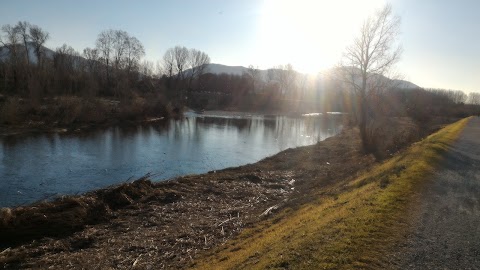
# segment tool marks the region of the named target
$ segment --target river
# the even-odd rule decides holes
[[[0,137],[0,207],[8,207],[21,205],[65,195],[77,194],[111,185],[134,180],[148,173],[153,174],[152,179],[159,181],[182,175],[203,173],[228,167],[253,163],[288,148],[313,144],[338,133],[342,127],[342,117],[334,114],[297,117],[251,115],[243,113],[209,112],[200,115],[189,111],[183,120],[165,120],[128,127],[120,126],[86,132],[65,134],[60,133]]]

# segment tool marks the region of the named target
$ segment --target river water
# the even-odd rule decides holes
[[[67,194],[77,194],[111,185],[134,180],[148,173],[154,174],[153,179],[159,181],[181,175],[203,173],[228,167],[253,163],[288,148],[313,144],[336,134],[342,129],[341,115],[315,115],[293,118],[282,116],[273,116],[251,115],[240,113],[210,112],[200,115],[190,112],[181,120],[165,120],[129,127],[115,127],[76,134],[62,134],[20,135],[0,138],[0,207],[6,207],[22,205]]]

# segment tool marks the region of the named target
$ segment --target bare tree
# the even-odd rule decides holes
[[[57,48],[54,55],[53,61],[53,65],[55,74],[53,77],[55,82],[53,83],[56,85],[57,93],[66,93],[70,95],[73,94],[79,90],[79,81],[77,77],[79,69],[79,54],[70,46],[63,44],[62,46]]]
[[[282,91],[286,96],[288,94],[293,95],[294,93],[294,89],[296,85],[297,75],[296,71],[294,70],[292,65],[290,63],[282,67],[280,75],[280,83]]]
[[[32,41],[37,60],[37,66],[41,67],[43,62],[42,54],[43,52],[43,47],[45,43],[49,38],[49,33],[45,31],[43,31],[40,27],[35,25],[31,25],[29,31],[30,33],[30,37]]]
[[[163,57],[162,65],[162,69],[163,69],[165,73],[168,78],[172,78],[174,74],[175,64],[175,59],[174,52],[173,48],[169,48],[165,53]]]
[[[1,27],[5,35],[5,38],[1,40],[3,46],[4,46],[8,49],[10,58],[13,59],[17,60],[18,54],[18,47],[20,39],[19,38],[18,32],[18,28],[12,26],[8,24]]]
[[[88,72],[94,73],[98,70],[97,69],[99,58],[99,53],[97,49],[93,49],[88,47],[83,50],[83,56],[86,60],[86,67]]]
[[[295,85],[297,77],[297,73],[296,72],[291,64],[286,64],[288,65],[280,65],[276,66],[272,69],[269,70],[270,74],[268,75],[273,78],[274,81],[278,82],[280,89],[282,95],[285,96],[293,93],[293,89]]]
[[[184,72],[189,60],[189,51],[186,47],[180,46],[176,46],[173,48],[173,52],[175,61],[175,69],[177,79],[181,80],[185,79],[185,75]]]
[[[73,72],[76,68],[77,63],[79,54],[75,51],[75,49],[70,46],[66,45],[68,44],[63,44],[62,46],[57,48],[56,51],[54,58],[54,66],[56,69],[60,69],[67,72],[73,73]]]
[[[140,72],[142,75],[143,76],[149,77],[153,77],[155,73],[154,63],[152,61],[144,60],[140,65]]]
[[[135,37],[132,36],[128,36],[126,41],[125,56],[125,67],[127,71],[128,75],[129,74],[138,68],[140,63],[140,59],[145,55],[145,51],[143,46],[139,40]]]
[[[114,35],[114,31],[112,30],[105,30],[107,31],[102,31],[98,36],[96,42],[96,47],[98,51],[100,56],[100,60],[101,60],[105,67],[106,71],[107,86],[109,85],[110,81],[110,68],[111,62],[110,60],[112,56],[113,51]]]
[[[444,98],[444,99],[456,104],[466,103],[468,97],[463,91],[457,90],[434,89],[428,89],[428,91],[433,93]]]
[[[127,32],[126,31],[118,30],[109,30],[111,31],[112,41],[112,51],[113,57],[112,62],[114,70],[118,70],[123,66],[123,62],[127,48],[129,36]]]
[[[466,102],[468,97],[464,92],[460,90],[455,90],[457,91],[450,91],[451,93],[451,99],[452,99],[454,103],[458,104],[462,104]]]
[[[262,81],[261,74],[261,72],[259,68],[252,65],[249,65],[245,72],[245,74],[249,79],[251,82],[251,91],[255,93],[257,88],[258,88],[258,84]]]
[[[471,104],[476,105],[480,105],[480,93],[476,92],[472,92],[470,93],[469,94],[468,99],[468,103]]]
[[[198,77],[202,75],[210,62],[210,57],[205,53],[201,51],[195,49],[191,49],[189,52],[189,58],[188,65],[190,69],[188,76],[189,78],[188,87],[191,88],[193,80]]]
[[[2,44],[8,51],[10,66],[12,72],[13,82],[13,88],[16,89],[18,88],[19,80],[19,54],[18,49],[20,40],[18,32],[18,28],[8,24],[1,27],[5,35],[3,41],[2,39]],[[5,82],[7,81],[5,78]]]
[[[29,50],[28,45],[29,40],[30,42],[29,29],[30,25],[28,22],[24,21],[19,21],[15,27],[23,42],[25,53],[25,58],[28,65],[30,64]]]
[[[172,89],[173,83],[173,77],[175,73],[175,57],[174,50],[173,48],[169,48],[165,53],[163,56],[162,63],[162,68],[163,72],[167,78],[166,82],[166,86],[168,90]]]
[[[340,70],[344,76],[344,80],[354,92],[357,97],[357,101],[359,109],[358,122],[364,151],[369,152],[373,152],[375,147],[372,143],[367,132],[367,127],[372,116],[370,113],[369,95],[380,89],[385,88],[385,82],[390,81],[384,77],[390,72],[394,64],[398,62],[402,51],[401,47],[396,45],[399,34],[400,18],[392,14],[392,9],[391,5],[386,5],[383,9],[379,10],[375,15],[365,20],[360,30],[359,36],[355,38],[353,44],[347,48]]]
[[[159,79],[165,74],[164,65],[162,60],[158,60],[155,62],[154,77],[157,77],[155,78]]]

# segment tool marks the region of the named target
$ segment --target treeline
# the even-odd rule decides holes
[[[440,89],[428,89],[416,88],[408,89],[394,87],[384,89],[378,92],[372,91],[368,93],[366,102],[368,105],[366,113],[369,120],[366,129],[368,144],[375,146],[370,150],[378,159],[382,159],[386,157],[412,142],[431,133],[446,123],[449,123],[458,119],[474,115],[480,115],[480,103],[473,103],[472,97],[474,99],[480,95],[479,93],[472,93],[467,96],[461,91],[456,91]],[[351,125],[358,125],[360,111],[358,97],[350,93],[343,96],[349,101],[345,111],[349,111],[349,118]],[[409,127],[409,119],[413,120],[413,126]],[[467,103],[470,99],[472,103]]]
[[[27,22],[19,22],[15,25],[5,25],[1,27],[0,42],[0,123],[7,124],[35,123],[42,124],[66,124],[90,122],[104,122],[110,119],[139,119],[152,116],[173,116],[180,113],[183,105],[182,96],[177,94],[192,85],[210,59],[204,52],[179,46],[169,49],[165,55],[165,64],[159,63],[155,66],[152,62],[144,60],[145,52],[143,45],[137,38],[122,30],[106,30],[99,33],[94,46],[79,52],[65,43],[53,51],[44,46],[50,37],[49,33],[40,27]],[[162,78],[160,71],[170,65]]]
[[[145,60],[145,49],[137,38],[122,30],[105,30],[99,34],[93,46],[80,52],[65,44],[53,51],[44,46],[50,37],[49,33],[40,27],[26,22],[19,22],[15,25],[4,25],[0,30],[0,123],[7,124],[29,123],[48,124],[96,123],[116,119],[137,119],[180,114],[184,106],[197,109],[241,110],[245,111],[302,113],[335,111],[350,112],[354,117],[358,110],[358,96],[331,74],[306,75],[296,72],[291,64],[280,65],[264,71],[251,65],[240,75],[208,73],[206,69],[210,61],[209,55],[201,51],[180,46],[171,47],[157,63]],[[392,84],[381,91],[372,91],[368,93],[369,115],[410,116],[422,123],[435,116],[464,116],[479,113],[480,93],[466,94],[460,91],[429,89],[398,89]]]
[[[251,110],[269,112],[273,111],[280,112],[300,113],[338,111],[349,112],[353,115],[358,111],[358,96],[348,87],[331,74],[304,75],[295,71],[291,65],[273,67],[265,72],[251,66],[241,75],[221,74],[204,74],[199,77],[195,86],[189,91],[187,100],[190,106],[195,108]],[[375,90],[368,93],[367,98],[371,108],[369,114],[373,115],[409,116],[423,122],[433,117],[460,117],[479,113],[480,103],[480,93],[472,92],[467,95],[462,91],[439,89],[406,88],[400,87],[398,82],[386,79],[380,90]]]
[[[324,75],[307,75],[296,72],[291,64],[276,66],[267,70],[261,70],[251,65],[240,75],[207,73],[200,76],[187,95],[188,105],[194,108],[240,110],[266,112],[280,112],[295,114],[318,111],[342,111],[344,107],[342,98],[343,93],[335,81],[325,79]]]
[[[480,93],[473,92],[468,95],[461,91],[457,91],[441,89],[423,89],[421,88],[407,89],[392,88],[385,91],[378,97],[372,96],[369,101],[373,103],[371,114],[376,114],[379,119],[379,115],[386,116],[407,116],[411,118],[421,125],[425,125],[435,117],[453,117],[458,118],[472,115],[476,115],[480,113],[480,102],[477,102],[477,97],[480,97]]]

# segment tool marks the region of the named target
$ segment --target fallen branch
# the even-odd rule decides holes
[[[277,209],[278,209],[279,206],[277,205],[273,205],[275,206],[272,206],[266,209],[260,216],[260,217],[265,216],[267,216],[272,212]]]

